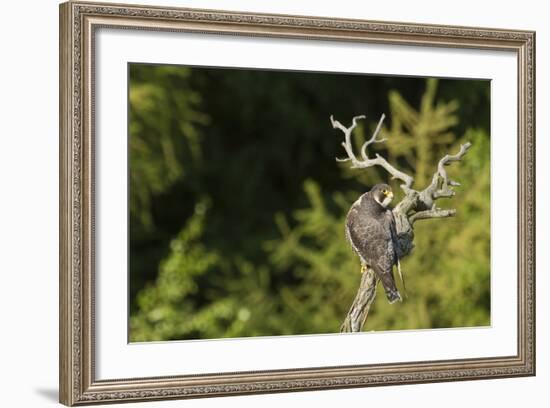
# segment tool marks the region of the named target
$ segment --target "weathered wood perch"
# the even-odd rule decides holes
[[[345,127],[331,116],[330,118],[333,128],[341,130],[345,137],[342,143],[347,155],[345,159],[336,159],[342,162],[351,161],[351,168],[357,168],[362,169],[377,166],[384,168],[394,179],[402,180],[401,188],[405,194],[404,198],[394,207],[393,212],[396,223],[398,245],[397,246],[397,255],[399,259],[408,255],[414,247],[414,223],[419,220],[434,218],[443,218],[455,215],[456,209],[440,209],[435,204],[436,200],[443,197],[449,198],[455,196],[452,186],[459,186],[459,183],[448,178],[445,167],[453,162],[461,160],[471,146],[469,142],[461,145],[459,152],[454,155],[446,155],[441,159],[429,185],[421,191],[412,188],[414,178],[398,170],[377,153],[374,158],[369,158],[367,151],[368,145],[382,142],[386,139],[377,139],[385,117],[382,115],[371,138],[364,143],[360,151],[361,157],[360,159],[354,154],[350,136],[357,125],[357,120],[366,118],[362,115],[353,118],[351,126]],[[360,284],[356,296],[340,329],[341,332],[357,332],[361,331],[366,321],[369,310],[375,298],[378,280],[373,270],[369,268],[362,274]]]

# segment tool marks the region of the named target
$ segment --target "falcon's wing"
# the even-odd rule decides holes
[[[391,210],[387,210],[384,216],[385,216],[385,220],[389,229],[390,233],[390,237],[392,241],[395,254],[395,259],[397,262],[397,242],[398,244],[397,238],[397,234],[396,223],[395,218],[392,211]]]
[[[388,299],[391,303],[401,299],[401,297],[395,283],[393,275],[393,266],[396,262],[395,249],[392,239],[380,239],[370,242],[367,251],[368,262],[382,283]]]
[[[361,259],[361,261],[364,265],[367,261],[364,256],[364,249],[367,243],[368,231],[367,226],[363,223],[359,222],[359,216],[358,211],[353,205],[346,218],[345,228],[345,232],[346,238],[349,242],[353,249]]]

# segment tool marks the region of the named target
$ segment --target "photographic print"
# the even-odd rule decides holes
[[[490,80],[433,78],[128,63],[129,284],[129,341],[136,342],[403,330],[465,328],[491,325]]]

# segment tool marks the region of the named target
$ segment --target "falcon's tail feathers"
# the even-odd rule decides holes
[[[401,282],[403,286],[404,294],[405,298],[407,298],[408,297],[405,282],[401,269],[399,258],[397,258],[397,265],[398,273],[400,277]]]
[[[402,301],[402,298],[396,285],[393,275],[391,271],[387,273],[380,273],[374,268],[375,272],[383,285],[386,296],[390,304],[394,303],[399,300]]]
[[[390,291],[386,291],[386,296],[388,300],[389,303],[392,304],[396,302],[397,301],[402,301],[402,298],[398,290],[390,290]]]

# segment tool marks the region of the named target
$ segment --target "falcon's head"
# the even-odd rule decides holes
[[[375,201],[379,203],[382,207],[387,208],[393,198],[393,194],[392,190],[390,186],[386,184],[378,184],[374,186],[370,190]]]

